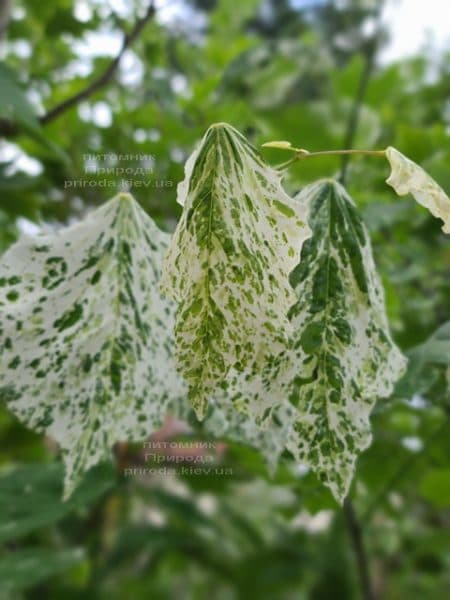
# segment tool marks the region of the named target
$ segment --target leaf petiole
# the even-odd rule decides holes
[[[306,149],[293,147],[289,142],[269,142],[262,145],[265,147],[271,147],[285,150],[289,150],[295,153],[294,157],[278,166],[279,169],[284,169],[296,162],[307,158],[338,155],[360,155],[386,157],[386,150],[362,150],[354,149],[332,150],[310,152]]]

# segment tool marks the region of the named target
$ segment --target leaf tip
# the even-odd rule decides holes
[[[208,132],[214,131],[217,130],[229,129],[233,129],[233,127],[229,124],[225,122],[216,122],[218,123],[214,123],[208,128]]]
[[[281,140],[279,141],[274,141],[266,142],[262,144],[262,147],[270,148],[285,149],[295,151],[296,149],[292,147],[292,145],[289,141]]]
[[[120,192],[117,197],[119,201],[129,201],[127,202],[134,201],[134,200],[133,196],[129,193],[125,192]]]

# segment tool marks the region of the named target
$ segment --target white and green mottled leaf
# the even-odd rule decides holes
[[[174,305],[161,297],[158,286],[162,257],[168,246],[169,236],[158,229],[150,218],[129,195],[121,194],[90,214],[84,221],[53,234],[22,238],[2,258],[0,265],[0,394],[14,414],[27,426],[39,432],[45,432],[59,442],[66,467],[65,496],[69,496],[85,471],[109,455],[112,445],[119,440],[137,441],[146,437],[162,423],[169,399],[184,395],[171,358],[174,315]]]
[[[212,415],[204,420],[204,430],[219,438],[226,438],[256,448],[264,458],[270,474],[275,474],[279,459],[285,448],[287,436],[292,425],[295,409],[287,401],[280,406],[276,406],[267,418],[262,426],[250,415],[236,409],[227,394],[219,398],[215,398],[211,403],[213,407]]]
[[[369,418],[376,399],[389,396],[395,383],[404,371],[406,360],[391,339],[385,309],[383,290],[374,263],[368,233],[351,199],[342,186],[332,181],[321,181],[304,188],[297,197],[298,202],[309,209],[309,223],[314,234],[303,247],[300,263],[290,277],[297,296],[297,304],[290,310],[294,332],[292,354],[289,360],[293,368],[289,397],[290,402],[296,409],[293,426],[288,436],[287,447],[299,462],[309,465],[338,500],[342,501],[347,494],[354,470],[357,455],[371,443]]]
[[[450,233],[450,199],[444,191],[437,183],[424,169],[392,147],[386,148],[386,156],[391,166],[391,173],[386,182],[393,187],[397,194],[401,196],[411,193],[417,202],[428,209],[433,216],[441,219],[444,223],[442,229],[446,234]]]
[[[189,384],[189,396],[199,418],[204,416],[208,397],[213,396],[217,386],[224,386],[230,369],[240,372],[262,364],[267,353],[283,349],[291,330],[287,312],[297,298],[289,284],[288,275],[298,262],[302,244],[310,235],[303,207],[290,199],[282,189],[279,172],[266,165],[258,153],[239,132],[224,123],[209,128],[199,146],[187,161],[185,178],[178,188],[178,201],[184,208],[165,260],[161,285],[164,293],[179,302],[175,329],[176,341],[176,357],[179,369]]]
[[[285,403],[285,399],[288,392],[291,357],[290,353],[291,337],[285,340],[282,349],[277,348],[272,351],[268,350],[263,360],[242,372],[230,368],[225,385],[226,401],[230,403],[234,409],[243,414],[255,425],[262,430],[270,426],[274,412]]]

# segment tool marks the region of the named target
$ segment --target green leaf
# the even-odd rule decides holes
[[[408,361],[408,367],[406,373],[396,385],[396,392],[397,396],[410,397],[415,394],[427,392],[431,386],[435,383],[438,373],[443,367],[447,367],[448,372],[450,375],[450,321],[440,326],[428,339],[421,344],[415,346],[407,351]]]
[[[0,397],[7,401],[10,409],[25,425],[39,432],[45,432],[59,442],[66,467],[65,498],[69,496],[85,471],[108,456],[112,445],[119,440],[139,441],[159,427],[164,417],[168,401],[183,393],[171,359],[171,341],[174,307],[160,296],[157,285],[162,257],[168,245],[169,236],[160,231],[130,195],[120,194],[91,214],[85,221],[54,234],[21,239],[5,254],[0,265],[0,349],[2,356],[0,371]]]
[[[340,185],[332,181],[322,181],[305,187],[296,198],[300,205],[309,208],[310,220],[313,235],[303,248],[300,263],[290,278],[298,299],[291,311],[292,322],[294,329],[293,350],[289,360],[292,365],[289,399],[297,411],[287,442],[287,447],[299,462],[309,465],[330,489],[337,500],[342,501],[348,491],[358,454],[371,443],[369,416],[377,398],[390,396],[395,382],[404,370],[406,361],[391,339],[385,310],[383,290],[373,260],[368,233],[351,199]]]
[[[428,209],[433,216],[441,219],[444,223],[442,230],[446,233],[450,233],[450,199],[444,191],[428,173],[421,167],[392,147],[386,148],[386,156],[391,166],[392,171],[386,182],[393,187],[398,195],[412,194],[417,202]]]
[[[436,507],[443,508],[450,508],[450,469],[439,468],[441,469],[434,469],[427,473],[420,484],[420,491],[422,496]]]
[[[14,71],[4,64],[0,64],[0,87],[2,90],[2,101],[0,105],[0,117],[20,124],[29,131],[40,134],[41,127],[33,109],[18,82]]]
[[[440,365],[450,365],[450,320],[439,327],[424,343],[417,346],[408,351],[408,355],[412,358],[417,358],[422,365],[434,363]]]
[[[7,213],[0,209],[0,256],[8,246],[16,239],[18,234],[16,225],[14,220]],[[0,174],[0,190],[1,188],[1,172]]]
[[[41,144],[47,148],[62,162],[68,163],[69,159],[66,153],[49,139],[44,133],[40,123],[33,107],[28,100],[14,71],[5,64],[0,64],[0,88],[2,91],[2,101],[0,104],[0,118],[16,123],[27,133]]]
[[[178,201],[184,209],[165,260],[161,285],[163,292],[179,302],[176,324],[176,357],[180,371],[189,383],[189,396],[198,418],[204,418],[208,398],[219,386],[224,385],[232,367],[237,373],[255,368],[263,363],[266,355],[284,348],[291,329],[287,314],[296,298],[287,277],[298,261],[302,242],[310,236],[303,207],[293,202],[282,189],[278,172],[266,165],[260,156],[241,134],[227,124],[217,124],[209,128],[200,145],[187,161],[185,178],[178,188]]]
[[[30,464],[18,466],[0,476],[0,542],[17,539],[37,529],[55,523],[71,512],[86,506],[94,502],[114,485],[114,473],[113,468],[102,465],[90,471],[69,500],[65,502],[61,501],[63,478],[63,472],[62,465],[58,463],[48,464]]]
[[[8,592],[27,589],[47,579],[52,576],[64,571],[79,563],[85,559],[85,551],[81,548],[57,550],[46,550],[38,548],[34,549],[23,549],[17,550],[8,555],[4,556],[0,559],[0,592]]]

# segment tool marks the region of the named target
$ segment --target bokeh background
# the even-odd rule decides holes
[[[124,476],[124,468],[144,463],[144,448],[123,443],[115,447],[112,462],[93,469],[69,503],[61,503],[62,470],[55,444],[27,430],[2,406],[0,412],[0,598],[53,599],[277,599],[349,600],[360,598],[442,600],[450,588],[450,473],[449,398],[446,374],[450,359],[450,243],[440,230],[440,224],[410,198],[398,199],[385,184],[388,163],[376,158],[355,158],[347,163],[333,156],[294,164],[284,182],[291,193],[319,177],[340,176],[354,198],[371,232],[376,260],[383,279],[393,337],[410,357],[409,370],[390,399],[379,402],[373,416],[374,444],[360,457],[349,503],[343,511],[309,471],[284,455],[276,474],[270,478],[262,457],[251,447],[205,437],[199,426],[169,420],[153,440],[210,441],[210,454],[222,471],[213,475],[169,474],[144,478]],[[183,163],[210,123],[228,121],[257,144],[282,138],[309,150],[395,147],[425,167],[448,192],[450,186],[450,28],[443,1],[400,0],[159,0],[153,5],[144,0],[0,0],[0,253],[20,235],[72,223],[122,189],[129,189],[164,230],[172,231],[179,215],[175,186],[183,177]],[[274,165],[289,158],[278,150],[264,150],[264,157]]]

